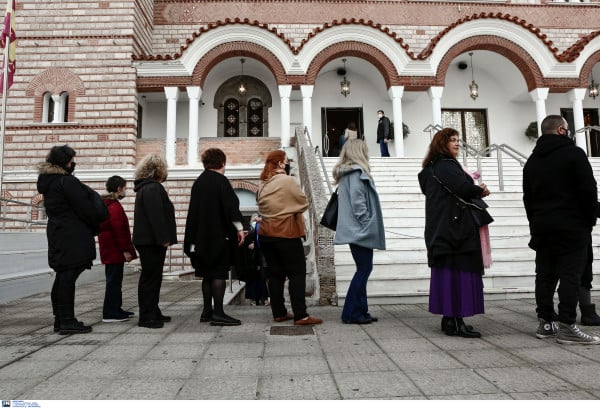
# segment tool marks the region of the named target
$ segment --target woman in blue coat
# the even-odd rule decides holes
[[[344,145],[340,155],[338,163],[334,166],[333,175],[335,182],[338,186],[338,221],[334,244],[349,244],[356,267],[356,271],[349,286],[342,313],[342,322],[348,324],[366,324],[377,321],[376,317],[371,316],[368,310],[367,293],[366,288],[368,279],[373,268],[373,249],[385,250],[385,238],[382,212],[379,199],[370,170],[367,145],[362,139],[350,139]]]

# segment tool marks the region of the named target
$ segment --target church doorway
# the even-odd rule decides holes
[[[341,150],[341,137],[350,122],[355,122],[359,137],[364,139],[363,107],[347,108],[334,108],[322,107],[321,112],[322,136],[322,155],[325,157],[338,157]]]

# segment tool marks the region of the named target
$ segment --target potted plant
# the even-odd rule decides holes
[[[538,132],[537,121],[534,121],[529,124],[525,131],[525,135],[531,140],[534,140],[538,138]]]
[[[410,133],[409,127],[403,122],[402,125],[403,133],[403,137],[405,140]],[[394,123],[392,120],[390,123],[390,132],[389,139],[392,140],[394,139]]]

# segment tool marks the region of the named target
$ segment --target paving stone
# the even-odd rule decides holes
[[[18,399],[22,395],[27,392],[38,384],[44,381],[44,378],[14,378],[16,379],[1,378],[0,383],[0,395],[2,399],[7,400],[11,400]]]
[[[320,339],[320,344],[323,350],[327,353],[331,352],[350,353],[375,354],[385,352],[380,346],[371,339],[355,339],[351,337],[347,337],[346,339],[337,339],[333,340],[329,339]],[[388,339],[388,342],[395,342],[392,340]]]
[[[257,376],[264,373],[264,363],[263,358],[255,357],[253,358],[219,358],[203,359],[199,360],[190,376],[196,377],[210,377],[230,378],[236,376],[246,376],[253,375]]]
[[[238,343],[220,342],[218,343],[213,343],[209,344],[204,357],[207,358],[252,358],[261,357],[264,352],[264,343],[260,342]]]
[[[597,390],[600,386],[600,367],[596,364],[568,364],[556,364],[546,368],[555,376],[576,385],[576,386],[586,390]]]
[[[142,360],[136,362],[125,371],[121,373],[120,378],[153,378],[176,379],[180,378],[187,379],[196,368],[199,363],[192,361],[191,357],[186,359],[178,359]]]
[[[84,360],[101,360],[106,361],[110,360],[121,361],[125,360],[128,361],[134,361],[140,359],[146,355],[152,347],[152,345],[145,344],[135,345],[107,344],[97,348],[96,349],[82,358]]]
[[[481,394],[459,395],[449,395],[433,396],[429,396],[428,399],[433,400],[487,400],[485,401],[494,400],[510,400],[514,399],[508,394],[502,393],[493,393],[491,394]]]
[[[325,400],[340,399],[340,394],[332,377],[328,374],[320,374],[309,375],[305,374],[289,375],[285,375],[264,376],[259,379],[258,384],[257,398],[268,400]]]
[[[575,352],[578,347],[559,347],[557,342],[556,345],[552,345],[534,348],[511,349],[510,352],[524,360],[542,366],[547,365],[570,364],[589,363],[589,359],[576,353]]]
[[[522,334],[522,333],[502,335],[486,336],[483,340],[501,348],[532,348],[545,346],[545,342],[555,342],[555,339],[539,339],[535,337],[535,328],[528,334]]]
[[[441,349],[431,342],[426,339],[421,338],[419,339],[401,339],[397,340],[389,339],[383,339],[377,342],[381,349],[388,353],[393,354],[400,353],[408,351],[438,351]]]
[[[257,384],[259,380],[257,376],[235,376],[225,379],[222,377],[193,377],[187,380],[175,397],[175,399],[182,400],[252,400],[256,399],[257,391]]]
[[[198,360],[205,352],[209,344],[204,344],[200,342],[196,344],[188,343],[183,343],[179,344],[175,343],[162,343],[151,348],[144,355],[144,359],[183,359]]]
[[[55,344],[45,347],[27,356],[28,359],[35,360],[46,360],[69,361],[79,360],[80,359],[97,349],[99,346],[98,344],[92,345],[70,345]]]
[[[410,351],[412,352],[394,353],[390,354],[390,357],[403,372],[412,371],[417,371],[431,369],[465,368],[465,365],[462,364],[450,355],[442,351]]]
[[[435,336],[428,336],[427,339],[442,350],[481,350],[489,349],[490,345],[486,342],[486,338],[464,338],[457,336],[449,336],[442,333]]]
[[[338,386],[342,399],[351,399],[364,398],[368,399],[375,398],[389,398],[411,396],[419,396],[423,395],[407,375],[396,371],[388,371],[386,372],[380,372],[375,375],[367,372],[355,373],[334,373],[335,380]]]
[[[303,337],[299,339],[291,337],[286,337],[279,341],[269,339],[265,345],[264,354],[265,357],[280,356],[290,356],[297,355],[301,356],[308,355],[314,355],[321,356],[323,352],[318,342],[314,339]]]
[[[557,377],[537,368],[531,367],[510,367],[506,368],[493,368],[477,369],[476,372],[499,388],[501,390],[508,393],[544,391],[566,391],[573,388],[571,385]]]
[[[280,356],[264,358],[264,372],[273,375],[299,375],[308,373],[315,374],[329,373],[329,368],[324,357],[320,357],[309,355],[304,356]]]
[[[31,360],[22,359],[5,366],[0,369],[0,383],[6,379],[11,380],[18,379],[41,378],[46,378],[62,370],[66,366],[72,363],[71,361],[47,361]]]
[[[95,379],[93,382],[88,379],[70,379],[66,382],[62,377],[55,376],[29,389],[25,392],[19,395],[19,399],[30,400],[94,400],[104,389],[109,389],[109,385],[112,380],[108,379]]]
[[[326,357],[332,373],[343,372],[369,372],[392,371],[397,370],[397,366],[387,355],[380,353],[366,354],[368,353],[328,353]]]
[[[451,395],[458,396],[478,394],[495,394],[502,391],[492,384],[491,382],[487,381],[471,369],[446,369],[442,370],[424,370],[407,372],[406,374],[427,397],[436,396]]]
[[[522,359],[502,350],[490,350],[489,348],[484,350],[477,349],[471,350],[452,350],[447,352],[467,367],[474,368],[503,367],[522,366],[527,364]]]
[[[519,393],[511,393],[510,395],[513,399],[520,400],[594,400],[599,398],[590,393],[583,391],[559,391],[555,392],[547,391],[545,392]]]
[[[81,360],[73,363],[59,371],[56,375],[68,382],[72,378],[84,378],[89,380],[121,378],[121,373],[125,372],[131,365],[131,361],[121,360]]]

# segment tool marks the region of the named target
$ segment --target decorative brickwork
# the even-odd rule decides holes
[[[43,96],[47,91],[55,95],[59,95],[64,92],[69,92],[68,113],[67,122],[73,122],[75,117],[78,97],[85,95],[85,86],[79,77],[70,70],[62,68],[51,68],[34,77],[27,88],[26,92],[26,96],[34,98],[34,117],[31,119],[35,122],[42,122]]]

